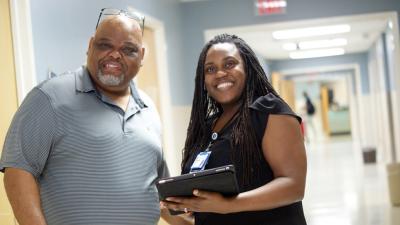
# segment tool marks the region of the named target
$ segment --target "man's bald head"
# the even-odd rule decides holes
[[[133,33],[142,35],[142,29],[139,22],[136,20],[124,15],[113,15],[111,16],[107,16],[103,19],[102,19],[97,27],[97,28],[94,35],[95,35],[100,31],[103,29],[107,29],[111,27],[113,29],[117,32],[121,30],[130,31],[134,32]]]
[[[139,70],[144,54],[144,49],[142,43],[142,31],[140,25],[136,20],[124,15],[117,15],[113,16],[108,16],[100,22],[94,35],[91,39],[89,45],[87,61],[87,67],[93,80],[97,87],[106,92],[112,93],[116,94],[118,92],[122,93],[128,90],[130,81],[135,77]]]

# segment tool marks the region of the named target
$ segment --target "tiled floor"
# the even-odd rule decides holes
[[[392,207],[389,201],[386,170],[384,164],[363,164],[361,152],[358,146],[351,141],[349,137],[341,137],[318,143],[312,143],[307,145],[308,162],[308,171],[306,195],[303,203],[306,216],[309,225],[400,225],[400,207]]]

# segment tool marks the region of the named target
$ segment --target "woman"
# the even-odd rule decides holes
[[[182,173],[189,173],[193,163],[198,155],[207,149],[211,152],[205,169],[231,164],[235,164],[240,192],[236,197],[225,197],[218,193],[194,190],[194,198],[171,197],[160,203],[169,209],[193,212],[196,225],[205,224],[210,225],[259,224],[300,225],[306,224],[301,203],[304,194],[306,173],[306,157],[303,139],[300,129],[301,119],[293,113],[289,106],[279,97],[272,87],[255,54],[243,40],[234,35],[221,34],[215,37],[204,46],[199,58],[195,81],[195,89],[190,122],[183,154]]]

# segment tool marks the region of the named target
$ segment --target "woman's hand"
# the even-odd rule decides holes
[[[177,215],[171,215],[166,207],[160,202],[160,210],[161,218],[169,224],[172,225],[194,225],[194,218],[192,214],[193,213],[188,213]]]
[[[232,212],[232,208],[235,204],[231,204],[235,197],[225,197],[219,193],[195,190],[193,192],[194,197],[169,197],[164,201],[160,202],[163,206],[176,211],[193,212],[212,212],[217,213],[224,214]]]

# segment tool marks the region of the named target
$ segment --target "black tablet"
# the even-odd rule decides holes
[[[222,194],[226,196],[231,196],[239,194],[239,190],[236,178],[234,166],[232,165],[224,166],[205,170],[173,177],[163,178],[157,181],[156,184],[158,191],[160,200],[164,200],[168,197],[187,197],[192,196],[193,190],[196,189],[207,191],[217,192]],[[178,214],[183,212],[176,212],[170,210],[171,214]]]

